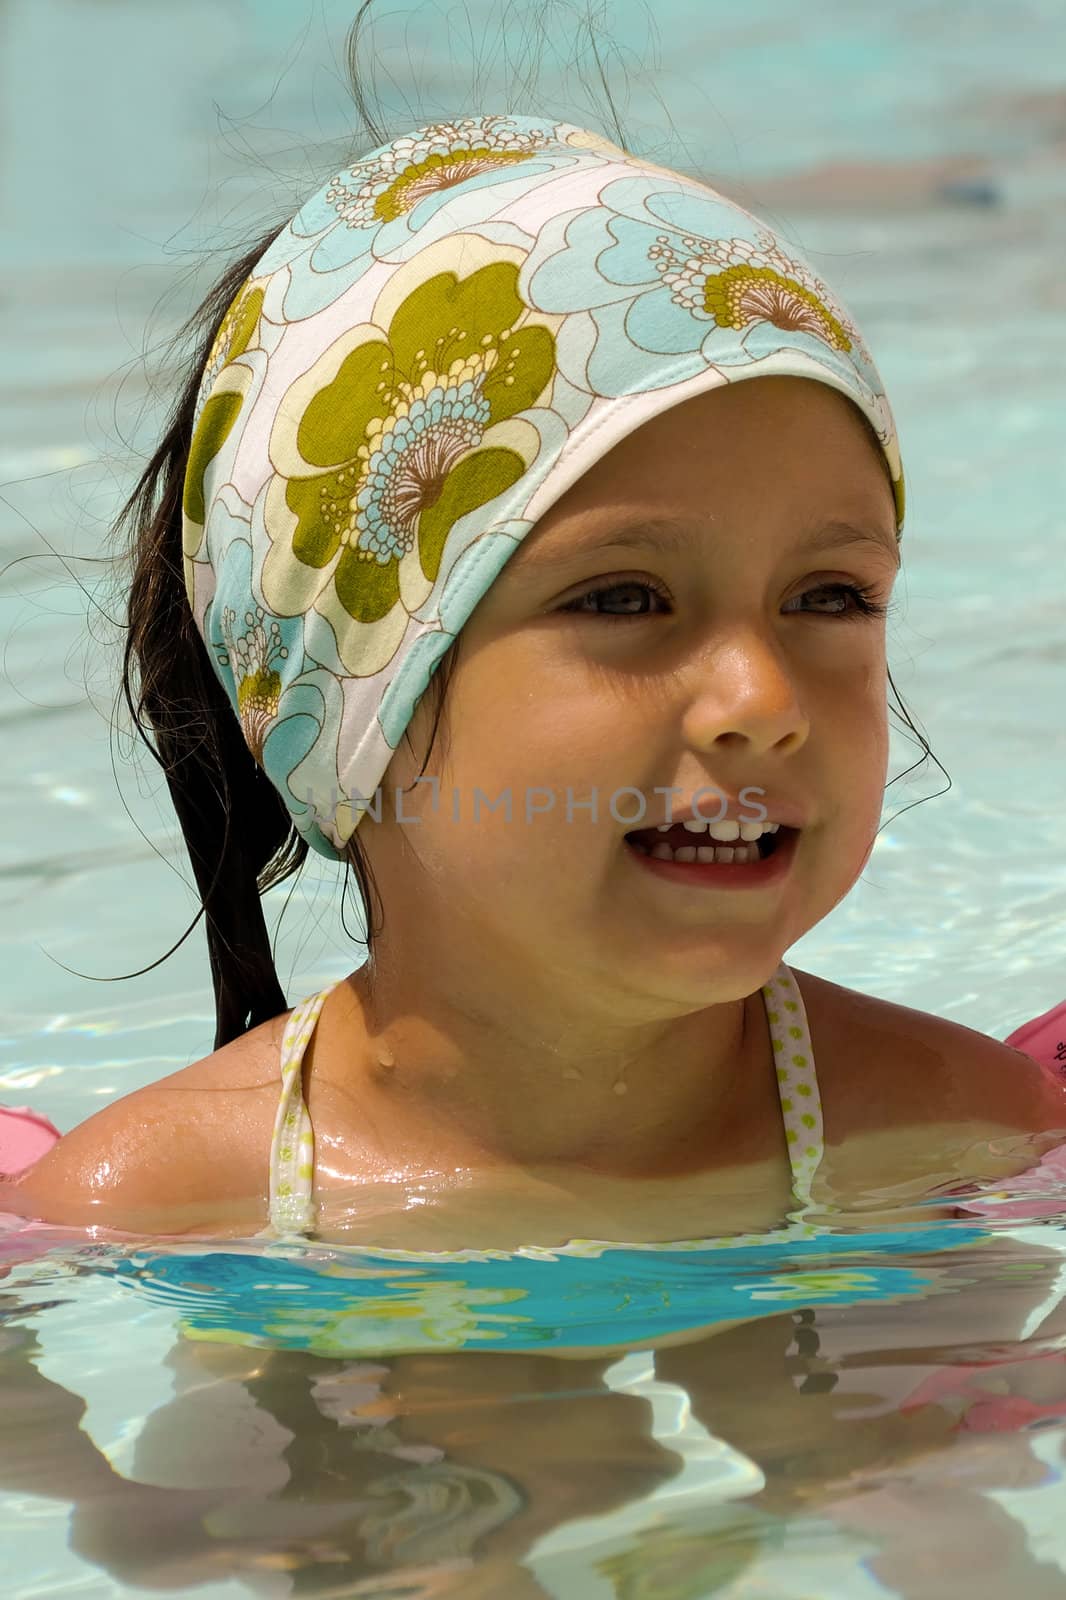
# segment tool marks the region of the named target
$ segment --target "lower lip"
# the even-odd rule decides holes
[[[660,878],[676,883],[717,890],[764,889],[780,883],[787,875],[794,859],[799,835],[798,830],[786,830],[777,835],[778,844],[772,854],[755,862],[740,864],[681,862],[655,858],[642,852],[626,842],[627,854],[639,865]]]

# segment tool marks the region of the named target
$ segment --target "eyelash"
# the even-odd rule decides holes
[[[662,585],[648,580],[633,580],[590,590],[561,607],[561,611],[614,621],[642,620],[654,614],[648,610],[616,613],[578,610],[586,600],[630,589],[649,591],[666,602],[670,597]],[[854,609],[837,612],[817,612],[813,615],[873,618],[884,618],[890,607],[876,599],[876,590],[868,586],[844,583],[830,583],[816,586],[803,593],[842,593],[852,598]]]

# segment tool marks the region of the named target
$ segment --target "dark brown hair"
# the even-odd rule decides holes
[[[264,250],[281,229],[274,229],[230,266],[178,337],[200,334],[164,435],[119,515],[115,531],[128,533],[131,570],[121,688],[137,729],[164,772],[189,853],[203,909],[216,1006],[216,1048],[286,1008],[267,938],[260,893],[298,869],[308,848],[296,834],[280,798],[254,760],[195,625],[185,587],[182,545],[182,497],[196,401],[203,369],[226,311]]]
[[[165,434],[119,514],[115,532],[127,535],[130,576],[121,690],[139,735],[162,768],[189,853],[202,904],[216,1007],[215,1048],[286,1009],[266,928],[260,896],[298,871],[309,849],[296,830],[280,796],[249,751],[237,717],[215,673],[193,617],[185,586],[182,544],[182,495],[197,396],[203,369],[227,309],[280,228],[275,228],[230,265],[178,337],[197,336]],[[366,912],[368,949],[374,936],[372,901],[380,902],[366,856],[354,835],[345,858],[354,870]],[[433,678],[437,714],[425,760],[436,738],[452,656],[449,651]]]

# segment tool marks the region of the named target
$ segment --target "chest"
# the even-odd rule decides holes
[[[402,1139],[383,1149],[356,1094],[338,1090],[334,1072],[317,1070],[312,1050],[304,1070],[303,1087],[315,1134],[314,1190],[324,1239],[415,1249],[512,1248],[518,1243],[558,1243],[576,1237],[652,1242],[771,1230],[782,1226],[796,1206],[783,1112],[768,1034],[765,1060],[752,1066],[752,1090],[742,1098],[743,1114],[712,1140],[704,1159],[675,1175],[667,1162],[657,1175],[625,1178],[579,1170],[471,1167],[443,1159],[431,1169],[407,1161]],[[870,1207],[872,1191],[883,1191],[888,1205],[908,1199],[927,1177],[929,1155],[922,1129],[900,1116],[901,1075],[877,1033],[840,1015],[822,981],[804,976],[802,988],[815,1049],[825,1148],[810,1190],[814,1204],[846,1209]],[[262,1147],[268,1159],[277,1094],[263,1101]]]

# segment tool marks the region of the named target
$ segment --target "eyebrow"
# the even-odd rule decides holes
[[[689,548],[704,530],[692,524],[645,518],[639,523],[612,529],[608,535],[569,543],[563,548],[521,549],[512,565],[525,569],[567,565],[594,555],[597,551],[619,548],[655,548],[666,550]],[[803,551],[814,555],[835,548],[868,547],[892,558],[896,567],[901,566],[897,537],[873,525],[867,526],[845,520],[835,519],[820,525],[802,545]]]

